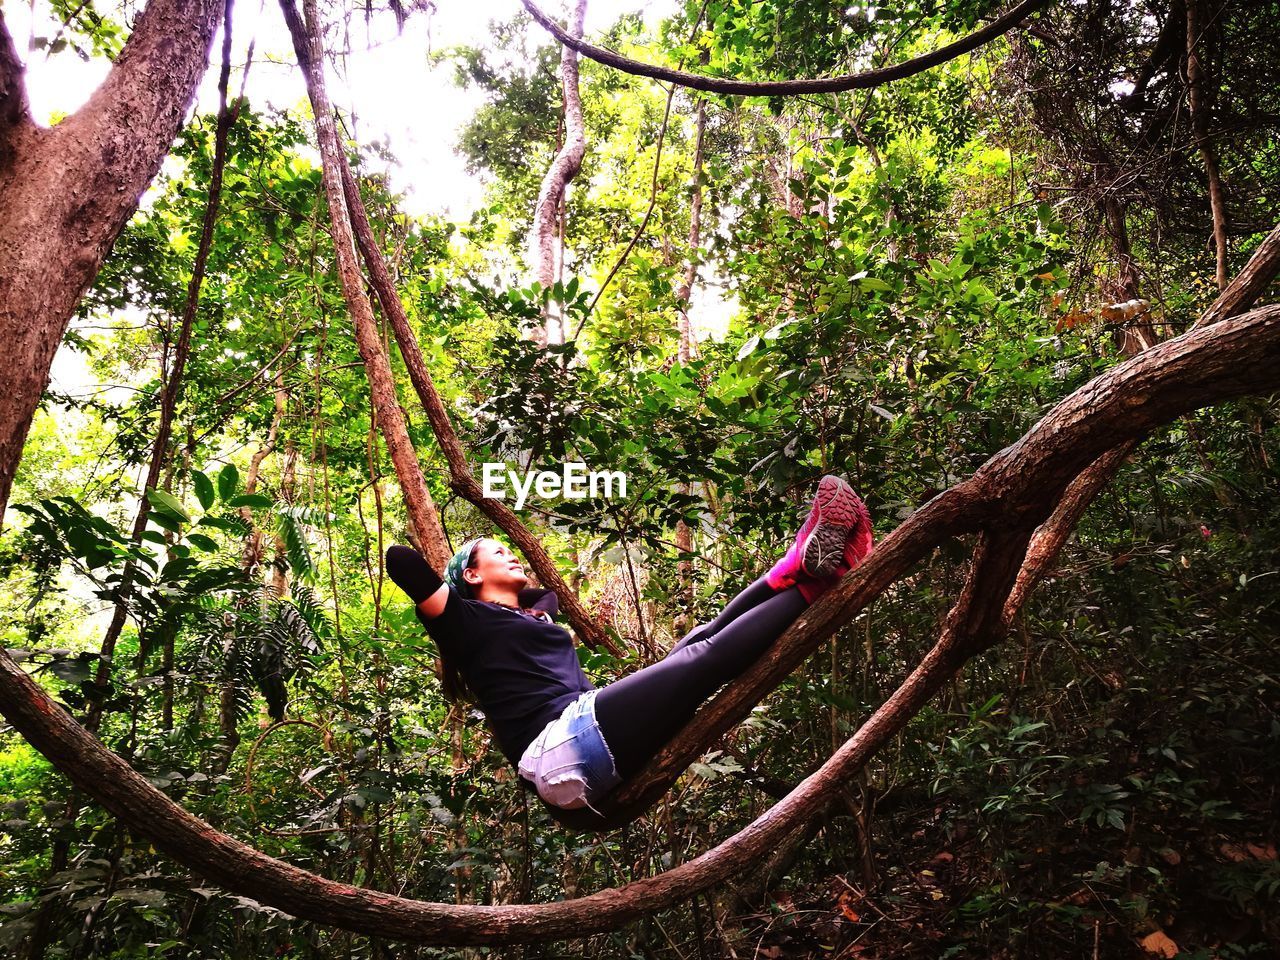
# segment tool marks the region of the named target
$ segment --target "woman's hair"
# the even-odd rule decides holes
[[[460,701],[475,702],[475,696],[466,683],[457,665],[441,649],[437,664],[437,674],[441,682],[443,695],[448,702],[453,703]],[[469,585],[462,576],[463,571],[474,566],[474,553],[482,538],[468,540],[454,555],[446,568],[446,579],[454,590],[461,596],[469,598],[473,595]]]
[[[463,575],[464,571],[474,566],[474,556],[476,549],[485,538],[474,538],[465,542],[453,555],[446,565],[444,580],[451,585],[460,596],[469,599],[474,599],[474,592],[471,584],[466,581]]]

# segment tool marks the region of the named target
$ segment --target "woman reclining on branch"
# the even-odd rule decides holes
[[[812,602],[866,556],[874,543],[866,506],[847,483],[832,475],[821,480],[809,514],[788,552],[770,571],[736,596],[712,622],[693,629],[663,659],[597,690],[583,673],[569,633],[551,620],[559,605],[554,592],[528,588],[524,569],[508,546],[489,538],[470,539],[449,561],[443,580],[414,549],[395,545],[387,551],[388,574],[415,602],[418,617],[438,647],[444,671],[445,696],[473,698],[483,710],[504,755],[547,804],[567,810],[591,808],[621,782],[633,776],[677,733],[713,692],[745,671]]]

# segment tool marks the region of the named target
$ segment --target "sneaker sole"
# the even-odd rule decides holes
[[[833,575],[841,562],[848,533],[859,523],[858,497],[849,485],[837,477],[829,475],[822,478],[815,496],[813,509],[818,512],[818,521],[804,543],[801,559],[802,570],[809,576],[820,579]]]

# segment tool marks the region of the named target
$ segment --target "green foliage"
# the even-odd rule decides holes
[[[1157,41],[1146,7],[1054,6],[1038,30],[884,88],[782,101],[706,100],[699,242],[690,245],[695,101],[652,84],[582,63],[588,154],[567,198],[562,276],[547,289],[521,279],[528,221],[559,130],[558,48],[520,18],[494,25],[484,47],[441,54],[485,100],[458,144],[489,193],[468,226],[406,216],[380,176],[362,176],[360,188],[432,375],[472,462],[547,469],[572,460],[628,474],[626,499],[533,502],[522,517],[625,652],[578,651],[598,685],[658,656],[677,639],[676,616],[707,622],[789,544],[817,476],[842,472],[867,496],[879,535],[1020,436],[1059,399],[1121,359],[1102,314],[1117,266],[1097,210],[1102,197],[1126,201],[1131,250],[1160,335],[1184,329],[1213,295],[1205,191],[1184,122],[1178,64],[1154,71],[1143,110],[1109,85],[1140,72]],[[101,737],[171,796],[230,834],[333,879],[445,902],[544,902],[616,885],[686,860],[740,829],[837,749],[919,661],[963,584],[970,543],[946,543],[765,701],[636,828],[594,839],[565,833],[515,784],[480,715],[446,705],[432,667],[438,652],[381,568],[381,550],[408,537],[408,520],[381,440],[330,252],[324,199],[304,119],[243,107],[233,123],[225,191],[174,432],[158,489],[141,490],[211,174],[213,118],[195,117],[87,296],[65,345],[83,360],[94,389],[50,396],[31,430],[0,550],[4,646],[74,713],[102,704]],[[972,663],[840,797],[793,860],[756,870],[763,894],[673,910],[628,930],[566,945],[574,956],[828,955],[869,944],[886,957],[1123,956],[1158,926],[1189,956],[1265,956],[1279,943],[1273,805],[1280,750],[1273,628],[1280,592],[1275,503],[1280,423],[1274,398],[1253,398],[1187,417],[1153,434],[1097,502],[1006,642]],[[67,816],[68,783],[12,733],[0,742],[0,945],[17,950],[45,905],[53,911],[49,957],[374,956],[387,945],[338,935],[193,881],[93,805]],[[625,16],[598,41],[642,58],[714,74],[759,79],[851,72],[930,51],[995,14],[991,2],[871,6],[691,2],[649,37],[641,17]],[[1217,21],[1215,130],[1228,186],[1234,270],[1277,218],[1270,66],[1240,66],[1266,13],[1228,8]],[[452,492],[437,444],[392,356],[416,451],[451,540],[493,530]],[[79,49],[114,56],[124,32],[87,7],[55,6]],[[540,350],[524,335],[552,314],[570,342]],[[107,659],[100,642],[117,601],[128,617]],[[689,309],[697,340],[682,362],[678,315]],[[52,848],[64,841],[73,856],[53,877]],[[139,501],[147,509],[140,543],[131,534]],[[679,522],[691,530],[691,551],[676,549]]]

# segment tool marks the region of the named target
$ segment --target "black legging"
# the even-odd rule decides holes
[[[632,776],[671,739],[715,690],[744,672],[808,606],[795,586],[776,593],[762,577],[737,595],[714,620],[691,631],[661,660],[600,689],[595,704],[597,720],[623,780]]]

